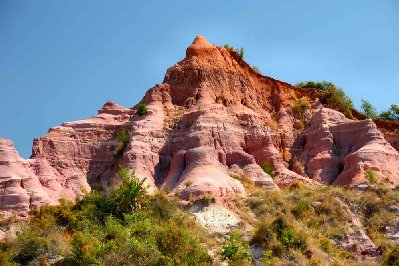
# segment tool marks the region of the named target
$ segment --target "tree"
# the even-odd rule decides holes
[[[392,104],[390,108],[387,110],[380,113],[379,118],[385,120],[399,120],[399,106],[395,104]]]
[[[362,113],[368,117],[368,118],[372,119],[376,119],[378,115],[373,105],[369,102],[367,100],[361,99],[361,105]]]

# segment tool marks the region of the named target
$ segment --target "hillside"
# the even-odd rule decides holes
[[[4,237],[3,253],[6,263],[51,263],[82,264],[83,254],[76,254],[74,241],[94,241],[99,247],[88,264],[108,264],[114,258],[103,255],[115,239],[115,265],[123,265],[125,261],[133,265],[217,265],[227,262],[231,265],[244,265],[251,262],[257,265],[352,265],[358,262],[394,265],[399,262],[397,255],[399,198],[397,187],[399,182],[398,123],[367,119],[355,110],[344,110],[338,105],[333,110],[325,91],[314,89],[300,88],[260,74],[243,60],[236,51],[210,44],[204,37],[198,35],[187,49],[185,58],[168,69],[163,82],[148,90],[141,102],[130,109],[108,101],[93,118],[66,123],[49,129],[48,134],[34,140],[31,159],[21,159],[10,140],[0,139],[0,179]],[[112,203],[105,210],[96,197],[111,197],[113,188],[123,181],[120,168],[135,172],[138,181],[149,193],[141,209],[147,218],[125,218],[136,215],[136,209],[126,210],[117,218]],[[151,262],[145,253],[136,253],[137,260],[121,253],[124,246],[143,238],[126,232],[141,232],[144,220],[152,225],[161,221],[160,233],[170,232],[164,227],[180,227],[169,229],[180,235],[174,248],[180,251],[175,254],[168,250],[173,241],[163,246],[150,234],[151,241],[141,248],[145,250],[157,245],[158,260]],[[49,244],[29,257],[21,257],[25,250],[14,247],[22,244],[12,237],[17,229],[26,226],[37,234],[30,237],[48,241],[60,235],[65,236],[50,253]],[[195,225],[191,213],[206,230],[200,229],[190,238],[196,250],[191,252],[179,238],[191,235],[189,227]],[[160,209],[155,203],[161,199],[174,212],[166,218],[159,216]],[[112,229],[114,225],[119,231],[109,239],[99,231]],[[105,215],[92,220],[87,217],[100,210]],[[48,231],[51,236],[37,225],[48,220]],[[77,239],[86,230],[92,240]],[[30,214],[35,214],[29,225],[24,225]],[[68,203],[64,200],[78,201],[76,205]],[[21,233],[29,240],[28,231]],[[88,227],[78,223],[82,220]]]

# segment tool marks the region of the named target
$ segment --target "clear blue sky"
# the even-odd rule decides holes
[[[246,49],[245,59],[249,64],[258,66],[264,74],[291,83],[307,80],[330,80],[342,87],[358,106],[361,98],[369,100],[380,110],[387,108],[391,103],[399,103],[399,0],[353,1],[206,1],[127,1],[79,0],[64,1],[42,0],[0,0],[0,137],[11,138],[23,157],[30,157],[33,138],[45,134],[49,127],[58,125],[65,121],[72,121],[93,116],[106,101],[111,100],[127,107],[135,105],[142,97],[147,89],[158,83],[162,82],[166,69],[184,57],[186,48],[197,34],[203,35],[212,43],[222,45],[226,43]]]

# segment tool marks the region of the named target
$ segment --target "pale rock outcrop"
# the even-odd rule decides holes
[[[28,211],[32,208],[48,203],[52,203],[52,200],[43,188],[42,185],[37,177],[30,167],[29,162],[21,158],[10,140],[6,139],[0,139],[0,203],[3,210],[8,210],[22,213]]]
[[[44,204],[57,204],[60,198],[73,199],[94,187],[101,186],[106,187],[113,183],[113,178],[118,168],[113,157],[113,151],[115,144],[115,133],[126,126],[134,112],[108,101],[96,116],[85,120],[65,123],[62,126],[51,128],[46,136],[34,140],[32,157],[26,160],[20,157],[10,140],[0,139],[0,203],[4,212],[14,211],[21,213],[25,213]]]
[[[398,183],[399,179],[399,154],[385,139],[383,135],[377,128],[373,121],[369,120],[354,121],[346,118],[342,113],[320,106],[317,109],[308,128],[303,132],[302,137],[303,150],[302,157],[306,163],[306,174],[313,179],[326,183],[331,183],[339,185],[346,184],[354,185],[367,182],[366,171],[374,171],[382,182],[387,182],[393,185]]]

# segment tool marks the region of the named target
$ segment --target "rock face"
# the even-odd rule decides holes
[[[393,184],[397,184],[399,179],[399,154],[385,139],[383,134],[379,131],[373,121],[369,120],[355,121],[348,119],[342,114],[333,110],[319,106],[316,109],[309,127],[302,134],[303,151],[302,155],[306,163],[306,172],[309,177],[327,183],[331,183],[340,185],[345,184],[358,184],[368,182],[367,174],[373,173],[378,178],[384,181]]]
[[[0,139],[0,184],[1,194],[0,198],[2,206],[5,211],[12,211],[23,213],[45,204],[56,204],[60,198],[73,199],[82,194],[84,189],[90,191],[91,187],[100,184],[110,185],[113,181],[106,178],[114,175],[117,170],[112,152],[115,145],[115,132],[126,126],[133,112],[108,101],[95,117],[85,120],[66,123],[59,127],[51,128],[46,136],[34,140],[32,158],[27,160],[21,158],[10,140]]]
[[[110,102],[106,103],[97,116],[84,120],[64,123],[58,127],[51,128],[46,135],[34,140],[31,160],[21,159],[9,140],[0,140],[0,183],[3,192],[1,198],[3,209],[24,212],[41,205],[57,203],[60,197],[72,199],[82,194],[82,189],[106,188],[118,182],[117,172],[120,166],[134,169],[140,178],[144,178],[152,190],[163,189],[179,194],[182,199],[189,200],[200,197],[212,197],[221,202],[237,194],[245,195],[245,188],[239,180],[245,176],[266,189],[276,189],[298,179],[309,182],[318,181],[337,184],[355,184],[366,182],[365,173],[370,169],[376,172],[383,182],[398,183],[399,154],[384,138],[373,122],[369,120],[357,121],[346,119],[343,114],[320,106],[314,96],[306,96],[300,89],[257,73],[234,52],[211,44],[204,37],[198,36],[188,48],[184,59],[168,69],[163,82],[148,90],[141,102],[147,104],[148,112],[142,116],[136,114],[134,107],[129,109]],[[307,113],[309,123],[305,128],[292,114],[292,104],[298,97],[305,97],[316,106]],[[262,170],[262,164],[269,164],[277,176],[273,179]],[[121,144],[117,136],[121,131],[128,135],[128,142]],[[301,158],[304,165],[292,163],[294,158]]]

